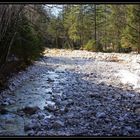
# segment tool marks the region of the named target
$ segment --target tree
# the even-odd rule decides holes
[[[110,37],[112,41],[111,43],[113,44],[113,50],[119,52],[121,51],[121,46],[120,41],[122,36],[122,32],[126,25],[125,12],[125,6],[123,5],[111,5],[111,10],[110,21],[110,25],[109,25],[111,29],[111,32]]]
[[[13,41],[16,34],[16,27],[18,23],[20,14],[21,13],[23,8],[24,8],[24,4],[23,6],[15,5],[1,5],[0,8],[1,13],[0,20],[0,24],[1,22],[0,27],[0,68],[1,70],[4,66],[4,65],[7,61],[8,56],[10,52]]]
[[[127,23],[128,23],[126,28],[125,31],[125,37],[124,37],[127,42],[129,43],[126,43],[130,45],[128,46],[131,46],[133,50],[136,50],[139,54],[140,52],[140,45],[139,47],[140,39],[140,21],[139,23],[140,19],[140,5],[131,5],[127,7]]]

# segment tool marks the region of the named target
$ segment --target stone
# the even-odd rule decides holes
[[[0,115],[0,121],[1,121],[0,125],[5,129],[1,131],[0,129],[0,131],[3,132],[8,135],[25,135],[24,130],[24,119],[21,117],[17,115],[11,113],[7,113],[7,114]]]
[[[136,114],[140,114],[140,107],[138,108],[139,107],[135,108],[135,112]]]
[[[64,122],[63,122],[59,120],[58,120],[54,122],[52,126],[52,127],[57,128],[64,127],[65,126]]]
[[[93,93],[89,93],[89,96],[92,98],[100,98],[101,97],[100,93],[96,92],[91,92]]]
[[[99,118],[105,118],[106,116],[107,115],[103,112],[97,112],[96,117]]]
[[[48,91],[47,94],[52,94],[52,92],[50,91]]]
[[[40,119],[40,120],[44,118],[45,117],[45,113],[41,112],[39,112],[38,115],[38,119]]]
[[[140,104],[140,100],[137,100],[133,103]]]
[[[5,107],[0,106],[0,114],[7,114],[8,112],[9,111],[4,108]]]
[[[132,136],[139,135],[140,129],[139,131],[140,122],[138,118],[139,117],[140,107],[138,107],[140,98],[138,90],[134,89],[130,89],[130,85],[125,85],[120,83],[120,79],[114,75],[119,70],[124,69],[128,69],[132,72],[137,72],[139,75],[137,64],[131,65],[131,61],[135,59],[136,57],[132,59],[130,54],[102,53],[96,53],[84,51],[78,51],[60,50],[52,55],[53,49],[48,49],[47,60],[44,58],[47,63],[47,67],[42,63],[40,61],[36,61],[34,65],[27,70],[30,70],[23,75],[22,77],[22,73],[19,78],[13,80],[15,84],[21,83],[22,87],[22,81],[28,79],[32,74],[33,80],[28,82],[29,84],[25,82],[24,87],[18,88],[17,92],[27,95],[31,94],[30,97],[33,101],[35,96],[32,96],[33,92],[44,99],[44,103],[46,100],[46,106],[44,110],[34,111],[31,109],[24,108],[23,117],[27,117],[25,120],[26,122],[28,117],[31,122],[27,122],[25,126],[26,134],[31,135],[57,135],[55,136],[62,135],[66,136],[67,134],[73,136],[77,135],[100,136],[113,136],[128,135]],[[6,105],[13,104],[15,103],[10,103],[11,97],[5,91],[4,98],[0,98],[1,104],[2,102]],[[117,57],[119,61],[122,58],[128,62],[128,65],[117,63],[110,62],[108,61],[113,58]],[[10,135],[13,129],[13,125],[8,133],[4,130],[5,134]],[[23,99],[21,103],[17,98],[18,103],[21,105],[27,101]],[[1,113],[0,117],[7,115],[7,113]],[[16,87],[12,87],[13,93],[17,93],[14,90]],[[10,119],[7,123],[7,128],[10,124]],[[30,102],[30,98],[26,98],[28,103]],[[10,100],[2,100],[8,98],[10,97]],[[13,124],[17,119],[12,118],[14,120]],[[0,132],[2,128],[0,125]],[[19,127],[16,131],[20,130]],[[89,58],[95,58],[90,60]],[[17,106],[16,102],[14,106]],[[1,125],[3,122],[2,118]],[[104,62],[107,60],[108,62]],[[13,101],[14,95],[12,99]],[[11,120],[11,116],[9,117]],[[23,123],[22,119],[21,123]],[[29,114],[26,116],[24,115]]]
[[[10,105],[15,103],[17,101],[11,100],[9,100],[9,103]]]
[[[24,130],[26,131],[34,129],[34,130],[40,127],[40,124],[37,122],[31,122],[26,124],[25,123]]]
[[[34,130],[33,131],[32,129],[28,131],[27,134],[29,136],[34,136],[35,133]]]
[[[2,101],[2,104],[0,105],[9,105],[9,102],[7,101]]]
[[[120,121],[124,121],[125,119],[125,118],[120,116],[118,120]]]
[[[48,78],[47,81],[50,82],[54,82],[54,80],[50,78]]]
[[[44,106],[44,109],[49,111],[50,112],[56,111],[57,109],[58,108],[54,105],[48,104],[50,105]]]
[[[126,91],[126,96],[131,98],[135,97],[135,94],[127,92]]]
[[[25,114],[32,115],[36,113],[40,108],[35,106],[36,107],[26,107],[22,109],[22,110]]]
[[[133,128],[130,126],[125,126],[124,129],[125,129],[129,132],[133,132]]]

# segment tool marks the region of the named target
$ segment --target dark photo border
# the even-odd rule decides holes
[[[115,1],[111,0],[91,0],[93,1],[89,0],[33,0],[35,1],[29,0],[11,0],[13,1],[5,0],[1,0],[0,2],[1,6],[3,4],[96,4],[94,3],[101,4],[140,4],[140,0],[113,0]],[[74,136],[61,136],[63,137],[59,136],[0,136],[0,138],[4,138],[8,139],[15,138],[13,139],[18,138],[34,138],[32,139],[40,138],[38,139],[43,138],[47,138],[45,139],[52,138],[80,138],[104,138],[102,139],[107,138],[132,138],[132,139],[136,138],[140,138],[140,137],[129,137],[129,136],[127,137],[123,136],[125,137],[121,137],[117,136],[119,137],[114,136],[116,137],[108,136],[109,137],[100,136],[96,137],[92,136],[81,136],[83,137],[78,136],[72,137]]]

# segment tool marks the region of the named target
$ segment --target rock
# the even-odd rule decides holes
[[[9,102],[7,101],[2,101],[2,104],[0,105],[9,105]]]
[[[99,118],[105,118],[106,116],[107,115],[103,112],[97,112],[96,117]]]
[[[38,121],[30,120],[31,121],[26,122],[24,126],[24,130],[26,131],[34,129],[34,130],[39,128],[41,126],[39,122]]]
[[[129,132],[133,132],[133,128],[130,126],[125,126],[124,129],[125,129]]]
[[[119,70],[128,68],[132,72],[136,72],[137,66],[135,67],[136,64],[132,66],[130,62],[129,66],[115,62],[117,63],[112,63],[98,60],[109,60],[117,56],[119,60],[123,57],[124,61],[126,58],[129,63],[131,55],[130,54],[124,55],[126,54],[106,53],[95,53],[84,51],[75,51],[59,50],[53,56],[50,49],[46,61],[45,57],[44,60],[48,63],[47,68],[42,62],[36,61],[34,66],[29,68],[30,71],[20,75],[17,80],[15,79],[13,80],[15,84],[13,85],[22,85],[22,81],[23,81],[29,78],[34,80],[29,81],[29,83],[25,83],[22,87],[17,89],[14,93],[18,92],[23,94],[21,102],[16,98],[19,104],[15,104],[14,107],[20,105],[22,106],[27,101],[30,106],[30,101],[34,104],[32,101],[33,100],[38,102],[44,106],[46,100],[47,101],[44,110],[34,111],[34,109],[25,108],[20,112],[23,113],[23,117],[27,117],[25,120],[26,123],[27,118],[32,122],[27,122],[25,126],[26,134],[31,135],[40,135],[38,136],[46,135],[62,135],[66,136],[67,134],[72,136],[76,135],[109,136],[130,135],[132,136],[139,135],[140,130],[139,129],[140,124],[138,119],[140,110],[138,106],[135,109],[135,106],[140,104],[139,102],[140,98],[138,90],[133,90],[129,88],[131,86],[120,84],[119,77],[115,77],[114,74]],[[13,104],[11,101],[16,97],[11,94],[11,96],[6,96],[9,94],[4,94],[4,98],[0,98],[1,104],[2,102],[6,105]],[[8,114],[2,111],[6,110],[1,110],[0,118]],[[23,95],[28,95],[30,92],[30,97],[24,98]],[[11,124],[7,121],[7,128]],[[33,93],[38,96],[32,96],[32,92]],[[16,131],[22,130],[19,127]],[[40,100],[45,100],[42,104]],[[13,123],[18,119],[11,118],[15,121]],[[16,86],[12,87],[14,91]],[[11,99],[4,100],[8,97]],[[39,96],[43,97],[39,100]],[[10,130],[13,130],[13,125]],[[88,58],[95,58],[91,60]],[[12,105],[9,107],[13,109]],[[2,128],[0,125],[0,132]],[[3,132],[6,134],[5,129]],[[38,99],[34,100],[34,97]],[[29,116],[25,116],[26,113]],[[23,123],[23,120],[19,122]],[[7,134],[10,134],[9,130]],[[138,75],[140,73],[137,71]],[[10,115],[9,119],[11,119]],[[3,122],[3,118],[1,122]]]
[[[39,112],[38,115],[38,119],[43,119],[45,117],[45,113]]]
[[[54,99],[54,100],[57,105],[61,105],[61,103],[62,99],[58,96],[59,97]]]
[[[46,80],[49,82],[54,82],[54,80],[49,78]]]
[[[0,114],[7,114],[8,112],[9,111],[4,108],[0,108]]]
[[[117,94],[114,94],[114,97],[117,99],[121,99],[121,95]]]
[[[14,104],[16,102],[14,100],[10,100],[9,103],[9,105]]]
[[[47,111],[52,112],[58,110],[56,106],[51,104],[46,105],[48,106],[44,106],[44,109],[49,110]]]
[[[101,82],[100,85],[104,86],[106,84],[103,82]]]
[[[17,115],[11,113],[7,113],[7,114],[0,115],[0,121],[1,121],[0,125],[5,129],[1,130],[0,131],[3,132],[8,135],[25,135],[24,130],[24,119],[21,117]]]
[[[35,106],[36,107],[26,107],[22,109],[22,110],[25,114],[32,115],[36,113],[40,108]]]
[[[28,136],[34,136],[35,134],[34,130],[29,130],[27,133]]]
[[[59,120],[58,120],[54,122],[52,126],[52,127],[57,128],[64,127],[65,126],[64,122],[63,122]]]
[[[135,107],[135,112],[136,114],[140,114],[140,107]]]
[[[124,121],[125,119],[125,118],[120,116],[118,120],[120,121]]]
[[[61,107],[63,108],[59,108],[61,109],[59,110],[61,114],[67,113],[68,111],[69,110],[65,107]]]
[[[46,85],[42,85],[41,88],[47,88],[47,86]]]
[[[39,131],[39,133],[38,131],[36,135],[39,136],[46,136],[46,132],[44,131]]]
[[[92,93],[93,92],[97,93],[95,92],[99,93],[100,91],[100,89],[97,89],[99,88],[94,85],[92,89]]]
[[[39,115],[35,113],[35,115],[34,113],[31,117],[31,119],[37,119]]]
[[[47,94],[52,94],[52,92],[50,91],[48,91]]]
[[[135,97],[135,94],[127,92],[126,91],[126,96],[131,98]]]
[[[68,99],[67,101],[66,99],[66,108],[68,108],[72,105],[74,105],[74,101],[72,99]]]
[[[105,122],[107,123],[111,122],[111,119],[107,118],[105,118]]]
[[[25,125],[24,128],[25,132],[26,131],[34,129],[36,129],[40,126],[37,124],[33,124],[35,123],[29,125]]]
[[[100,93],[96,92],[91,92],[93,93],[89,93],[89,96],[92,98],[96,97],[94,98],[100,98],[101,97]]]

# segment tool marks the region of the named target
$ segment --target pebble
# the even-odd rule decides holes
[[[65,125],[63,124],[65,123],[59,120],[58,120],[54,122],[52,126],[54,128],[64,127]]]
[[[129,132],[133,132],[133,128],[130,126],[125,126],[125,128],[123,129],[125,129]]]
[[[123,136],[125,135],[134,136],[140,134],[139,126],[139,122],[138,118],[140,113],[140,108],[138,107],[140,98],[139,93],[129,85],[123,85],[118,77],[114,76],[116,72],[121,69],[127,69],[133,72],[137,71],[139,63],[138,65],[137,62],[130,63],[137,57],[135,55],[111,53],[112,54],[104,53],[98,53],[76,50],[71,51],[67,50],[57,50],[58,52],[53,53],[54,49],[47,49],[48,53],[44,57],[45,62],[36,61],[34,65],[30,66],[26,71],[20,73],[11,79],[9,83],[9,87],[15,94],[18,90],[18,94],[23,93],[27,95],[31,93],[30,100],[36,96],[32,96],[32,93],[37,94],[37,101],[41,104],[43,103],[39,100],[39,96],[43,97],[44,101],[44,109],[37,108],[25,106],[23,110],[23,117],[27,117],[30,121],[25,124],[24,128],[26,131],[27,135],[39,135],[43,136],[52,135],[62,135],[60,134],[71,136],[77,135],[94,136],[114,136],[119,135]],[[4,107],[9,105],[16,106],[17,102],[8,96],[13,96],[7,94],[11,91],[3,92],[5,101],[3,98],[0,98],[0,105],[2,102]],[[122,60],[126,59],[127,65],[123,65],[119,62],[113,60],[117,55],[117,59]],[[18,105],[23,105],[27,101],[22,100]],[[129,109],[134,106],[134,111]],[[51,96],[46,99],[47,94]],[[27,85],[25,81],[30,81]],[[47,66],[43,65],[46,61]],[[31,105],[34,100],[30,101]],[[20,128],[16,130],[20,132]],[[50,90],[46,91],[48,87]],[[5,115],[4,112],[1,116]],[[0,125],[0,131],[2,129]],[[137,61],[140,57],[138,56]],[[25,82],[25,85],[22,84]],[[110,55],[110,57],[106,56]],[[17,87],[17,91],[15,90]],[[56,66],[58,69],[57,71]]]
[[[49,111],[50,112],[56,111],[57,109],[58,108],[54,105],[49,104],[46,106],[44,106],[44,109]]]
[[[34,107],[26,107],[21,110],[25,113],[25,114],[32,115],[36,113],[39,109],[40,108],[36,106]]]
[[[106,117],[106,114],[103,112],[97,112],[96,117],[98,118],[102,118]]]

